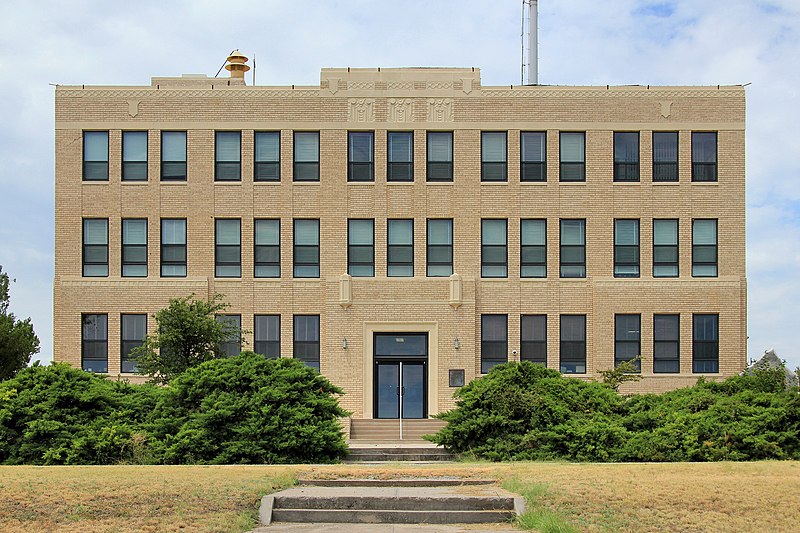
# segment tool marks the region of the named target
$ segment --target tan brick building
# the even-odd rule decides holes
[[[55,360],[131,379],[134,362],[122,355],[156,327],[152,315],[175,296],[223,294],[245,333],[243,348],[305,360],[347,391],[342,403],[358,418],[397,418],[401,367],[406,418],[424,417],[451,407],[454,387],[505,360],[529,359],[587,380],[640,352],[643,379],[626,390],[659,391],[693,384],[700,375],[720,379],[743,370],[746,344],[744,87],[626,87],[482,86],[478,69],[410,68],[406,69],[322,69],[319,87],[245,86],[242,78],[153,78],[151,86],[59,86],[56,91],[56,173]]]

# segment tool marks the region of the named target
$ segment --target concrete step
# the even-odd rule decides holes
[[[390,443],[386,444],[366,445],[350,442],[350,454],[346,460],[348,462],[368,461],[372,462],[387,461],[391,462],[398,461],[450,461],[455,460],[455,456],[442,448],[430,446],[421,447],[405,446],[395,446]]]
[[[331,523],[359,523],[392,524],[468,524],[507,522],[513,519],[515,515],[513,511],[440,511],[393,510],[289,509],[274,509],[272,513],[272,521],[277,522],[314,523],[324,522]]]
[[[442,477],[440,478],[406,478],[384,479],[363,479],[351,478],[329,479],[302,479],[298,480],[298,484],[302,486],[337,487],[371,487],[375,488],[394,487],[400,488],[403,487],[437,487],[478,486],[495,485],[496,481],[489,479],[475,479],[453,478]]]
[[[395,511],[406,510],[429,511],[466,511],[513,510],[513,498],[488,497],[481,497],[461,498],[456,496],[433,499],[409,496],[403,498],[387,497],[339,496],[324,497],[288,496],[276,500],[274,509],[331,509],[354,510],[391,510]]]
[[[400,428],[399,419],[350,419],[350,440],[400,440]],[[436,419],[403,419],[403,440],[420,440],[423,435],[435,433],[445,425],[443,421]]]

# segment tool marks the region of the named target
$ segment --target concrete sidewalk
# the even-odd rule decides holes
[[[459,524],[441,525],[419,524],[354,524],[332,523],[274,523],[269,526],[264,526],[254,529],[252,533],[339,533],[343,531],[350,533],[469,533],[493,531],[505,531],[509,532],[520,531],[509,524],[496,523],[490,524]]]

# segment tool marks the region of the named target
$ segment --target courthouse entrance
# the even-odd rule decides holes
[[[428,405],[427,407],[428,333],[374,333],[374,418],[385,419],[416,419],[427,418]]]

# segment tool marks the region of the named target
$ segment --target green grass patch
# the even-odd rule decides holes
[[[517,524],[527,530],[549,533],[578,533],[579,530],[570,523],[565,515],[559,511],[554,509],[547,503],[548,484],[525,481],[514,477],[503,482],[502,486],[507,490],[519,494],[525,498],[527,505],[526,512],[517,518]]]

